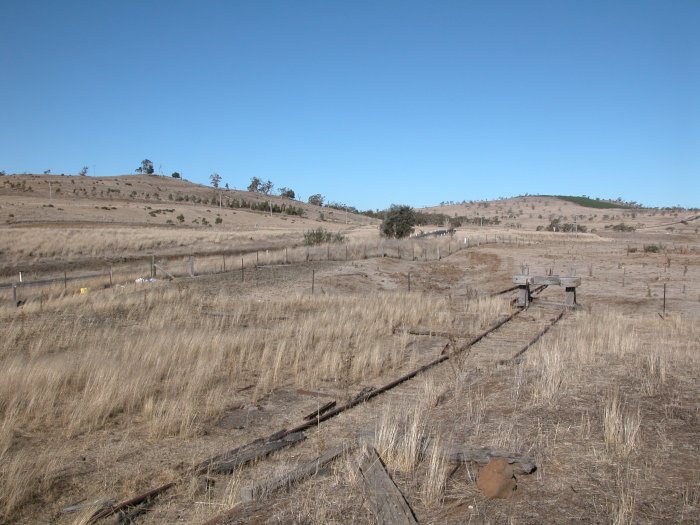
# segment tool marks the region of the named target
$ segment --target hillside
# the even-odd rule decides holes
[[[552,220],[558,219],[562,223],[570,223],[585,227],[587,231],[603,235],[615,232],[614,227],[621,225],[630,226],[638,230],[651,230],[657,232],[669,232],[695,234],[699,225],[696,212],[648,208],[594,208],[577,202],[589,203],[566,197],[544,196],[525,196],[489,201],[476,201],[448,204],[423,208],[422,212],[446,214],[450,217],[467,217],[474,226],[479,225],[482,217],[487,225],[497,221],[497,227],[529,231],[546,228]]]
[[[48,175],[14,175],[0,177],[0,263],[3,273],[42,268],[57,270],[72,266],[91,267],[105,260],[136,258],[152,253],[168,255],[260,250],[302,245],[304,232],[319,228],[341,233],[350,239],[369,235],[376,237],[378,221],[364,216],[325,208],[285,198],[235,190],[217,189],[169,177],[134,175],[107,177],[91,177]]]

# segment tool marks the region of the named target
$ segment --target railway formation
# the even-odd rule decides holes
[[[158,498],[192,476],[223,476],[254,462],[265,460],[273,453],[287,449],[304,441],[306,432],[354,408],[360,409],[374,399],[403,387],[416,390],[417,396],[419,387],[412,379],[429,371],[436,371],[451,361],[466,363],[473,369],[513,364],[522,359],[523,354],[564,317],[568,309],[562,304],[535,300],[548,285],[542,285],[530,290],[532,302],[526,307],[518,307],[511,313],[503,317],[477,336],[469,338],[463,335],[441,331],[421,330],[403,327],[394,330],[395,333],[407,333],[412,335],[444,337],[449,340],[438,357],[419,367],[379,387],[363,390],[348,402],[339,405],[337,401],[330,401],[305,417],[296,426],[286,428],[202,460],[185,471],[176,478],[119,502],[110,504],[97,510],[85,522],[91,524],[118,513],[127,522],[158,502]],[[329,451],[281,479],[254,484],[242,489],[243,500],[252,500],[263,493],[287,486],[317,472],[320,466],[337,458],[348,449],[347,442]],[[233,523],[240,509],[235,507],[211,519],[207,525]],[[506,294],[517,290],[517,286],[490,294],[493,296]],[[511,302],[514,306],[518,300],[516,296]],[[522,315],[527,311],[532,315]]]

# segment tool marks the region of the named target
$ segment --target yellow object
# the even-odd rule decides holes
[[[87,294],[90,288],[82,287],[80,289],[80,294]]]

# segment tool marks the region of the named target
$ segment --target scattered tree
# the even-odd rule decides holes
[[[250,183],[247,188],[247,191],[252,192],[259,192],[259,189],[262,183],[262,181],[257,177],[252,177]]]
[[[285,187],[281,188],[279,188],[278,191],[280,196],[285,198],[294,199],[295,197],[295,193],[292,189]]]
[[[269,195],[274,186],[272,182],[268,180],[260,186],[260,192],[266,195]]]
[[[322,206],[323,206],[324,198],[321,194],[313,194],[315,195],[311,195],[308,199],[308,203],[313,205]]]
[[[181,174],[178,172],[173,172],[171,175],[172,179],[173,178],[181,179]]]
[[[89,170],[88,166],[84,166],[78,173],[79,176],[87,176],[88,170]]]
[[[404,205],[393,205],[386,211],[384,220],[380,227],[381,232],[383,236],[387,237],[404,238],[413,233],[416,222],[416,213],[410,206]]]
[[[211,184],[214,188],[218,188],[222,178],[218,173],[212,173],[209,178],[210,178]]]
[[[252,177],[249,185],[246,189],[251,192],[261,193],[267,195],[270,193],[274,185],[271,181],[264,182],[257,177]]]
[[[42,173],[46,175],[51,173],[51,170],[49,169],[46,170]]]
[[[134,170],[138,173],[140,173],[150,175],[154,175],[154,169],[153,162],[148,159],[145,159],[141,161],[141,166]]]
[[[225,189],[229,190],[227,189],[229,189],[229,185],[227,182],[225,185]]]

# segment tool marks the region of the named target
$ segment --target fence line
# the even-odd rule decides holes
[[[62,284],[66,290],[69,282],[105,279],[101,286],[105,288],[133,281],[134,276],[153,278],[164,276],[168,278],[182,278],[240,271],[245,280],[245,269],[278,266],[289,266],[309,262],[332,261],[355,261],[378,258],[388,258],[417,261],[435,261],[467,249],[489,244],[531,243],[517,235],[502,235],[492,234],[457,238],[448,236],[425,238],[412,238],[401,240],[380,240],[375,243],[340,243],[309,246],[290,246],[277,249],[219,252],[215,254],[200,253],[196,255],[160,255],[150,254],[137,261],[106,266],[102,271],[69,275],[65,272],[60,277],[0,283],[0,290],[11,290],[13,304],[17,302],[19,291],[24,289]],[[240,256],[240,268],[235,262]],[[121,277],[118,284],[114,277]]]

